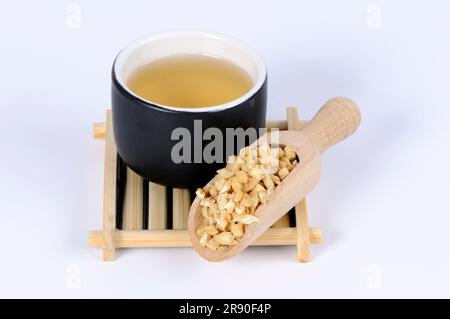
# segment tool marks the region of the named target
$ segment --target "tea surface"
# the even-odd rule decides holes
[[[194,54],[190,55],[176,55],[158,59],[145,64],[132,73],[127,80],[127,85],[135,94],[148,101],[168,106],[187,108],[198,108],[218,105],[226,103],[238,98],[248,92],[253,85],[252,80],[246,71],[237,65],[227,60],[207,55]]]

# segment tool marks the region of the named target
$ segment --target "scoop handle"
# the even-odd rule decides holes
[[[325,103],[314,117],[302,131],[313,140],[321,154],[332,146],[341,141],[355,132],[359,126],[361,119],[361,115],[358,106],[351,99],[343,97],[336,97],[329,100]]]

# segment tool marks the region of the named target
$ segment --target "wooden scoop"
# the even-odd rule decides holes
[[[236,246],[231,246],[225,249],[217,251],[201,246],[199,242],[200,238],[196,233],[204,218],[201,213],[200,198],[196,197],[191,206],[188,221],[188,229],[193,246],[199,255],[210,261],[221,261],[237,255],[268,229],[288,211],[304,198],[318,183],[320,175],[320,156],[324,151],[353,133],[358,127],[360,123],[360,113],[358,107],[352,100],[342,97],[337,97],[326,102],[305,128],[301,131],[279,131],[279,145],[288,145],[296,147],[299,163],[275,190],[272,199],[267,203],[259,207],[254,213],[260,221],[247,226],[245,233]],[[262,143],[261,139],[270,140],[270,136],[263,136],[252,145],[258,142]]]

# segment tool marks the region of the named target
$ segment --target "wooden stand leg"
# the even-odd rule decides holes
[[[116,194],[116,177],[117,151],[113,136],[112,121],[112,115],[111,111],[107,111],[106,139],[105,146],[105,164],[104,179],[103,222],[103,227],[102,231],[103,239],[103,261],[111,261],[115,260],[116,247],[115,243],[116,219],[115,215],[116,209],[116,202],[115,198]]]
[[[295,210],[297,234],[297,246],[298,260],[301,262],[309,262],[311,258],[310,245],[310,230],[308,224],[308,217],[307,210],[306,199],[303,199],[300,203],[296,205]]]

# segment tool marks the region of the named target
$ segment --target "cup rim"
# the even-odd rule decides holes
[[[149,107],[157,107],[165,110],[192,113],[215,112],[232,108],[241,104],[249,99],[257,93],[265,83],[267,76],[267,69],[264,62],[258,53],[243,42],[227,35],[215,32],[198,30],[175,30],[150,34],[133,41],[124,47],[117,55],[114,61],[112,69],[113,81],[117,82],[124,91]],[[247,54],[254,62],[258,70],[258,75],[251,89],[241,96],[231,101],[222,104],[204,107],[188,108],[175,107],[154,102],[142,98],[129,89],[121,73],[121,70],[130,54],[147,43],[167,38],[186,36],[207,37],[218,39],[238,48]]]

